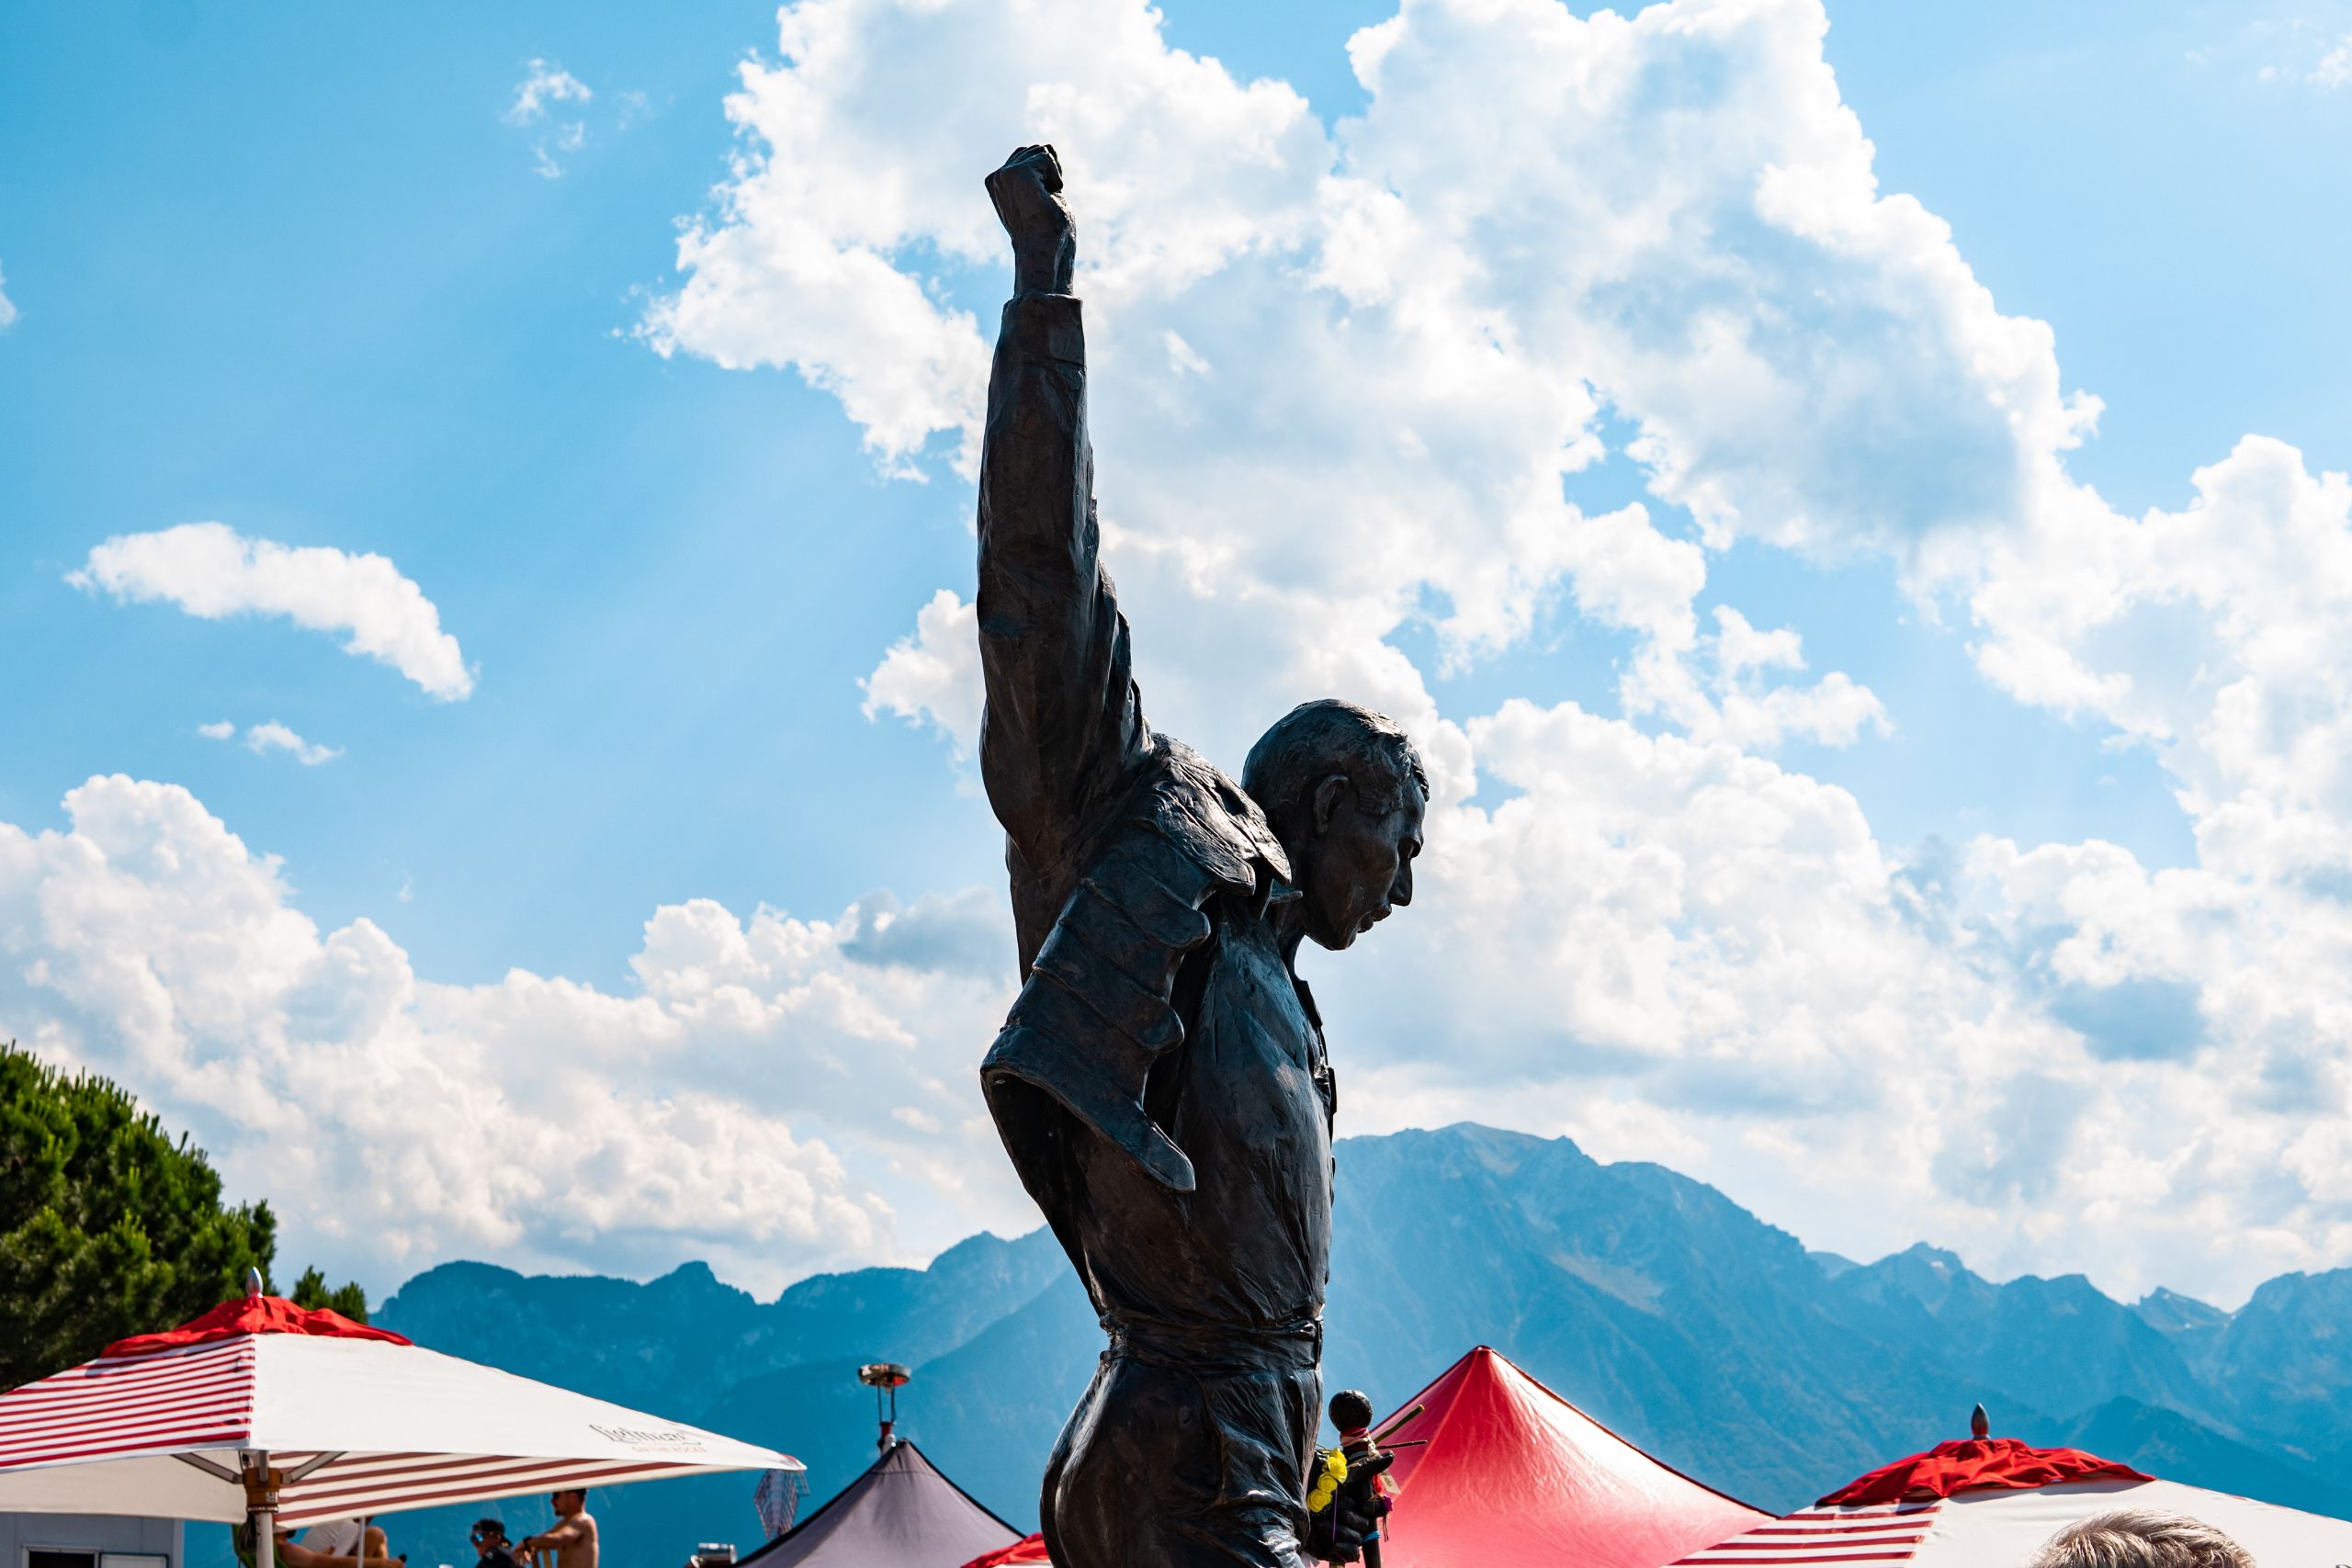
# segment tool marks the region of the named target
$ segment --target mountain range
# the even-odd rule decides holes
[[[1970,1407],[1984,1401],[1999,1434],[2080,1447],[2174,1479],[2329,1513],[2352,1514],[2352,1270],[2274,1278],[2233,1314],[2165,1290],[2125,1304],[2076,1276],[1991,1282],[1924,1244],[1867,1265],[1812,1251],[1705,1185],[1651,1163],[1597,1163],[1566,1139],[1546,1140],[1466,1124],[1340,1143],[1326,1382],[1366,1388],[1383,1408],[1400,1403],[1475,1344],[1491,1344],[1602,1423],[1670,1464],[1755,1505],[1784,1512],[1886,1461],[1965,1433]],[[427,1346],[785,1450],[807,1462],[811,1497],[820,1502],[872,1461],[874,1396],[854,1378],[858,1363],[888,1359],[915,1368],[898,1424],[949,1475],[1014,1525],[1033,1529],[1042,1463],[1102,1345],[1091,1308],[1049,1234],[973,1236],[922,1269],[877,1269],[807,1279],[763,1303],[692,1264],[653,1281],[525,1276],[481,1263],[450,1263],[416,1276],[374,1318]],[[615,1562],[677,1562],[700,1540],[758,1541],[749,1477],[725,1477],[618,1489],[594,1502]],[[397,1543],[420,1563],[463,1562],[464,1517],[447,1510],[397,1520]],[[544,1529],[543,1501],[504,1505],[509,1521]]]

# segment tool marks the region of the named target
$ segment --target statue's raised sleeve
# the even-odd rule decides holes
[[[980,745],[981,770],[991,806],[1007,832],[1022,975],[1026,976],[1075,882],[1077,858],[1148,749],[1149,737],[1131,673],[1127,627],[1098,557],[1080,301],[1066,294],[1023,293],[1005,305],[989,388],[978,499],[978,638],[986,691]]]
[[[1189,1188],[1190,1167],[1136,1103],[1154,1053],[1170,1043],[1163,1027],[1121,1030],[1098,1016],[1102,986],[1071,982],[1062,960],[1081,937],[1076,931],[1045,952],[1078,887],[1082,861],[1144,761],[1150,740],[1132,677],[1127,628],[1099,558],[1080,301],[1067,294],[1022,292],[1005,305],[990,379],[978,500],[978,638],[986,692],[979,750],[989,803],[1004,828],[1023,990],[981,1070],[987,1099],[1026,1185],[1061,1232],[1073,1190],[1069,1117]],[[1189,909],[1178,912],[1177,948],[1197,945],[1206,924]]]
[[[1188,1192],[1195,1184],[1192,1162],[1144,1105],[1149,1075],[1185,1041],[1186,1026],[1173,994],[1180,965],[1212,938],[1211,900],[1227,893],[1261,908],[1286,870],[1279,845],[1249,798],[1187,748],[1148,730],[1132,676],[1127,628],[1097,553],[1080,302],[1064,293],[1022,292],[1005,307],[990,383],[978,505],[978,637],[986,689],[980,758],[987,792],[1004,829],[1023,986],[981,1070],[988,1103],[1023,1180],[1059,1232],[1079,1186],[1069,1167],[1075,1136],[1098,1135],[1162,1187]]]

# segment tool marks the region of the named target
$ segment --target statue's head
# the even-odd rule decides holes
[[[1303,704],[1274,724],[1251,749],[1245,763],[1241,784],[1264,812],[1291,862],[1295,882],[1302,892],[1306,934],[1326,948],[1340,950],[1412,897],[1412,862],[1420,851],[1429,785],[1420,758],[1401,728],[1385,716],[1334,698]]]

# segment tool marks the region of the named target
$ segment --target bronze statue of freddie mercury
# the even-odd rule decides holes
[[[1336,700],[1300,705],[1252,747],[1239,784],[1144,720],[1114,583],[1099,564],[1080,302],[1070,294],[1075,234],[1052,149],[1020,149],[987,182],[1014,251],[1016,293],[1004,308],[989,389],[978,502],[978,629],[988,697],[979,755],[989,799],[1004,828],[1023,987],[980,1070],[987,1100],[1012,1159],[1085,1283],[1110,1342],[1054,1450],[1043,1484],[1044,1535],[1061,1568],[1299,1568],[1307,1555],[1350,1560],[1369,1520],[1340,1506],[1310,1517],[1306,1502],[1319,1416],[1321,1316],[1329,1272],[1336,1088],[1314,998],[1294,967],[1302,940],[1340,950],[1410,898],[1427,800],[1426,773],[1403,730],[1385,717]]]

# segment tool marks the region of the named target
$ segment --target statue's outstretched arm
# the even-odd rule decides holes
[[[979,486],[978,620],[987,701],[980,746],[982,773],[992,807],[1033,873],[1052,880],[1149,739],[1132,677],[1126,632],[1109,578],[1100,570],[1086,413],[1084,347],[1080,301],[1069,293],[1075,239],[1052,149],[1030,146],[1017,151],[987,182],[1015,253],[1016,293],[1004,310],[989,388]]]

